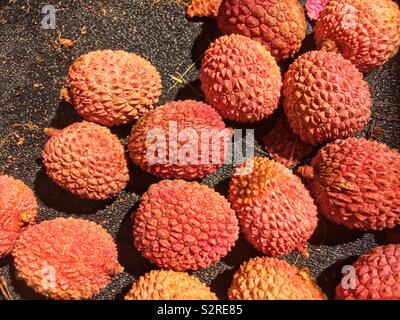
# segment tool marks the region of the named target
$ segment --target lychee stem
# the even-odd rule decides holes
[[[21,215],[21,220],[23,225],[29,224],[32,218],[32,215],[28,212],[23,212]]]
[[[308,259],[310,255],[308,251],[307,246],[305,246],[303,250],[302,252],[301,250],[301,253],[304,258]]]
[[[338,47],[335,41],[329,39],[325,39],[322,43],[321,47],[320,48],[321,51],[330,52],[336,52],[338,51]]]
[[[63,87],[60,91],[60,99],[66,101],[68,103],[72,104],[72,100],[68,90],[66,87]]]
[[[124,267],[119,264],[117,266],[113,263],[110,263],[106,265],[106,269],[109,274],[109,275],[113,276],[123,272],[124,271]]]
[[[312,166],[302,166],[297,169],[298,174],[300,174],[303,178],[308,179],[312,179],[314,176],[314,170]]]
[[[46,135],[50,137],[56,136],[61,130],[52,128],[44,128],[43,130]]]

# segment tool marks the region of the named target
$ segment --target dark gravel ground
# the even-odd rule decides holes
[[[105,202],[93,202],[80,199],[59,188],[46,177],[41,164],[41,151],[46,141],[42,128],[49,127],[62,128],[81,119],[71,106],[59,102],[59,89],[63,86],[68,67],[75,58],[91,50],[104,49],[122,49],[135,52],[149,59],[161,73],[164,90],[159,105],[173,99],[202,98],[198,76],[199,59],[208,45],[217,35],[215,22],[209,19],[188,21],[184,14],[184,4],[178,4],[172,0],[157,0],[71,1],[12,1],[0,0],[0,171],[23,180],[36,192],[40,205],[38,222],[60,216],[71,216],[82,217],[101,223],[117,240],[121,264],[125,267],[125,272],[115,278],[111,285],[99,295],[98,299],[121,299],[136,278],[154,267],[134,249],[131,230],[130,216],[147,187],[158,180],[132,166],[131,170],[133,178],[127,189],[112,200]],[[348,230],[332,224],[321,218],[317,229],[310,242],[308,260],[296,254],[288,255],[287,260],[299,266],[308,268],[329,297],[340,280],[340,271],[342,266],[353,262],[358,255],[367,251],[377,243],[382,244],[400,241],[399,229],[371,234]],[[386,143],[395,148],[400,147],[400,77],[400,56],[398,55],[383,67],[367,75],[374,99],[374,115],[369,125],[362,134]],[[236,246],[228,256],[211,267],[193,273],[210,285],[220,298],[225,298],[233,274],[243,261],[258,255],[241,237]],[[15,278],[11,257],[0,260],[0,276],[4,277],[14,299],[38,299],[42,298]],[[216,173],[205,178],[202,182],[226,195],[231,168],[227,165]],[[55,31],[41,28],[42,13],[41,8],[47,4],[53,4],[57,10]],[[276,117],[272,117],[255,125],[241,128],[254,127],[257,141],[261,140]],[[130,125],[112,129],[125,144],[130,130]],[[59,37],[75,40],[73,48],[60,47],[56,44]],[[194,63],[196,64],[186,73],[183,84],[173,82],[171,76],[184,73]],[[303,52],[313,48],[312,35],[304,41]],[[240,128],[237,124],[228,122],[231,127]],[[288,67],[289,60],[282,68]]]

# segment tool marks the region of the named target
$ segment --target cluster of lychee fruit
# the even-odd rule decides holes
[[[94,51],[78,58],[69,69],[66,87],[60,93],[85,120],[62,129],[46,129],[49,139],[44,147],[43,160],[47,175],[59,186],[82,198],[96,200],[111,199],[125,188],[129,179],[128,161],[122,143],[107,127],[135,122],[128,143],[129,159],[144,171],[167,180],[151,185],[141,198],[140,206],[132,216],[134,244],[141,254],[162,269],[143,275],[133,286],[125,299],[217,299],[216,295],[196,278],[184,272],[208,267],[228,254],[235,244],[240,230],[248,242],[263,255],[244,263],[234,276],[228,294],[230,299],[326,299],[308,273],[278,258],[295,250],[307,256],[307,244],[318,223],[318,212],[335,223],[363,230],[380,230],[400,225],[400,153],[381,143],[352,136],[366,125],[371,114],[371,95],[363,74],[383,64],[396,54],[400,45],[400,10],[392,0],[330,0],[321,11],[324,1],[307,5],[311,17],[316,17],[315,38],[319,50],[305,53],[295,59],[282,79],[279,62],[296,55],[305,37],[306,23],[303,6],[296,0],[236,0],[210,1],[194,1],[189,12],[194,16],[198,7],[202,15],[216,15],[219,29],[225,34],[214,41],[206,51],[201,64],[200,77],[206,103],[192,100],[170,102],[154,109],[161,93],[161,78],[155,67],[142,57],[123,51]],[[83,219],[59,218],[34,225],[38,207],[34,194],[25,184],[8,176],[0,176],[0,257],[12,253],[18,277],[44,296],[56,299],[90,299],[106,287],[114,276],[122,271],[114,240],[101,226]],[[194,181],[216,171],[225,162],[227,144],[216,144],[210,139],[196,142],[197,150],[207,150],[210,157],[217,151],[218,161],[200,161],[200,153],[191,157],[189,163],[179,161],[182,144],[193,141],[190,134],[178,145],[168,137],[161,139],[151,133],[168,130],[173,121],[178,132],[186,130],[200,135],[202,131],[231,134],[222,119],[244,122],[260,121],[276,111],[282,98],[286,117],[279,120],[263,141],[273,160],[263,157],[250,158],[237,167],[230,182],[228,198],[206,186]],[[376,248],[355,262],[356,278],[354,289],[337,288],[336,297],[340,299],[400,299],[400,245],[393,244]],[[288,168],[307,158],[315,146],[322,146],[309,165],[297,168],[296,174]],[[154,144],[158,146],[155,156],[159,162],[149,161],[149,148]]]

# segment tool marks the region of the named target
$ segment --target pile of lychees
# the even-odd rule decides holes
[[[319,213],[335,223],[360,230],[380,230],[400,225],[400,153],[381,143],[353,136],[365,127],[371,115],[371,93],[363,74],[382,65],[397,53],[400,46],[400,10],[393,0],[352,0],[308,1],[306,6],[310,18],[317,19],[314,36],[318,49],[298,56],[283,76],[279,63],[296,55],[306,35],[306,19],[304,7],[296,0],[194,0],[187,11],[189,16],[214,16],[223,35],[215,40],[206,51],[202,60],[200,76],[205,102],[191,100],[175,101],[154,108],[161,94],[161,79],[157,70],[149,61],[132,53],[108,50],[91,52],[76,59],[69,69],[66,86],[60,93],[85,120],[62,129],[45,129],[49,138],[43,150],[43,163],[47,174],[57,185],[82,198],[96,200],[111,199],[126,187],[129,179],[128,160],[123,144],[106,126],[134,123],[127,147],[130,160],[144,171],[167,180],[151,185],[141,198],[140,206],[132,216],[134,244],[143,256],[161,269],[152,271],[139,278],[125,299],[217,299],[216,295],[198,279],[184,272],[208,267],[231,252],[241,231],[245,239],[264,256],[245,261],[233,278],[228,294],[230,299],[326,299],[306,269],[302,270],[278,258],[296,250],[307,257],[307,243],[317,226]],[[90,299],[107,286],[115,275],[122,271],[114,241],[104,228],[85,219],[59,218],[35,224],[38,206],[33,192],[20,180],[4,175],[0,177],[0,258],[12,254],[17,275],[36,291],[51,299]],[[278,109],[282,100],[284,113],[264,139],[266,150],[271,157],[253,157],[237,167],[230,182],[227,198],[206,186],[194,181],[216,171],[225,162],[232,130],[224,125],[223,118],[238,122],[255,122],[267,118]],[[336,297],[340,299],[400,299],[400,245],[379,246],[355,262],[356,277],[354,288],[337,287]],[[290,169],[309,157],[316,147],[321,148],[308,165]],[[180,140],[160,133],[171,132],[171,124],[177,133],[184,132]],[[207,139],[197,139],[205,132],[213,132]],[[212,140],[214,135],[221,136],[221,141]]]

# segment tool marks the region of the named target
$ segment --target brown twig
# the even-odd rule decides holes
[[[257,146],[256,144],[254,147],[254,149],[263,155],[267,157],[270,157],[269,153],[268,153],[263,150],[262,149],[262,148]],[[247,142],[246,140],[246,145],[248,145]]]
[[[13,300],[12,296],[9,290],[6,282],[4,278],[5,277],[0,276],[0,291],[3,296],[5,300]]]
[[[297,253],[296,258],[296,259],[293,264],[293,265],[297,266],[296,265],[299,259],[300,255],[301,254]]]
[[[175,73],[175,75],[171,75],[170,78],[175,82],[173,86],[169,88],[170,89],[166,92],[168,93],[174,89],[178,84],[186,84],[187,82],[186,78],[185,77],[193,68],[196,65],[197,61],[193,63],[185,70],[186,71],[182,74],[181,74],[178,72]],[[198,61],[200,59],[199,57]]]
[[[297,136],[294,143],[293,143],[291,151],[290,156],[287,161],[285,165],[285,166],[289,166],[290,163],[293,159],[294,153],[297,147],[298,141],[299,138]]]
[[[34,122],[28,121],[27,122],[23,122],[19,123],[19,122],[13,124],[9,127],[15,128],[16,127],[22,127],[23,129],[27,129],[31,131],[40,131],[40,127],[33,123]]]

